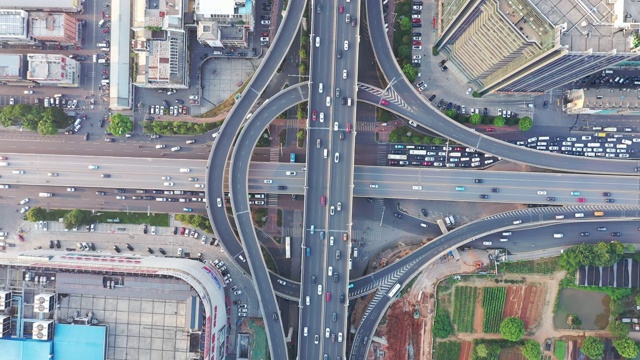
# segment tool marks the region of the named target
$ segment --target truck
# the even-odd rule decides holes
[[[39,197],[52,197],[53,195],[53,193],[45,192],[41,192],[40,194],[39,192]]]

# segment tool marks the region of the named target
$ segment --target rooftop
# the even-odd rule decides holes
[[[16,54],[0,54],[0,79],[13,78],[19,78],[22,66],[22,55]]]
[[[66,14],[60,13],[32,13],[29,23],[32,36],[37,37],[64,37],[65,28],[64,27],[64,22]]]
[[[0,37],[26,37],[27,33],[26,19],[28,18],[28,13],[24,11],[20,10],[0,10]]]

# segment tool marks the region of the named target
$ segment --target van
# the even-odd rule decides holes
[[[328,158],[328,149],[325,148],[323,154],[325,159]]]
[[[98,24],[99,27],[103,27],[105,25],[106,21],[105,19],[101,19],[99,23]]]
[[[577,218],[582,218],[584,217],[584,213],[576,213],[573,215]]]
[[[350,97],[348,97],[347,101],[347,105],[350,106],[352,106],[352,98]]]
[[[512,224],[517,225],[517,224],[521,224],[522,222],[522,220],[516,220],[512,221]]]
[[[43,193],[39,193],[39,197],[52,197],[53,195],[52,193],[42,192]]]
[[[110,46],[106,43],[98,43],[97,42],[96,47],[101,48],[107,48]]]
[[[621,143],[628,145],[632,145],[632,141],[627,139],[624,139],[620,141],[623,142]]]
[[[562,238],[563,236],[563,234],[561,233],[554,233],[553,237],[556,238]]]
[[[77,126],[81,124],[82,120],[83,119],[79,118],[75,121],[74,126]]]
[[[627,145],[625,144],[616,144],[616,148],[622,149],[626,149],[627,147]]]
[[[306,304],[307,306],[310,305],[310,296],[306,296]]]
[[[94,54],[93,57],[93,62],[96,63],[97,63],[98,59],[98,55],[96,54]]]
[[[104,64],[106,64],[106,60],[104,59],[98,59],[97,63]]]
[[[512,232],[508,231],[510,232],[502,232],[502,236],[511,236],[512,234]]]
[[[612,74],[613,72],[613,70],[608,69],[604,71],[604,74]]]
[[[540,141],[546,141],[550,140],[550,137],[548,136],[542,136],[537,139]]]
[[[555,219],[563,219],[566,217],[563,215],[557,215],[556,214]]]

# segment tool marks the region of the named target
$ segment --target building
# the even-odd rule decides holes
[[[83,11],[84,0],[25,0],[18,1],[12,0],[0,0],[0,9],[14,9],[30,11],[59,12],[79,13]]]
[[[152,4],[141,1],[135,1],[131,27],[134,33],[131,43],[131,48],[136,55],[134,60],[136,72],[133,76],[133,84],[140,87],[186,89],[189,85],[187,37],[184,28],[183,7],[185,3],[178,1],[174,3],[162,2]]]
[[[27,80],[37,82],[43,85],[51,85],[75,87],[79,86],[79,63],[67,56],[54,54],[27,54]]]
[[[42,42],[47,42],[58,43],[64,46],[72,46],[81,44],[82,34],[82,24],[70,15],[63,13],[34,13],[30,13],[29,23],[30,33],[31,37]]]
[[[434,46],[449,59],[447,66],[453,74],[475,87],[479,93],[540,93],[574,81],[608,67],[634,58],[638,55],[640,8],[636,3],[619,0],[604,2],[593,0],[504,0],[455,0],[444,9],[440,19],[441,33]]]
[[[0,81],[5,82],[13,82],[22,80],[24,76],[23,55],[15,54],[0,54]]]
[[[0,42],[15,43],[35,43],[29,36],[27,23],[29,15],[26,11],[18,10],[4,10],[0,10]]]
[[[255,1],[251,0],[233,0],[203,1],[201,0],[196,2],[195,11],[195,19],[197,22],[197,38],[200,43],[214,48],[233,47],[246,47],[249,45],[248,38],[248,33],[254,31],[254,9]]]

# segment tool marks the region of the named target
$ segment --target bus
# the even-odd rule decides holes
[[[427,151],[425,150],[411,150],[410,149],[409,154],[414,155],[426,155],[427,153]]]
[[[395,297],[395,296],[398,292],[402,286],[400,283],[396,283],[387,294],[388,297],[391,298]]]
[[[296,161],[296,155],[295,153],[291,153],[290,156],[290,163],[295,163]]]
[[[388,157],[389,160],[407,160],[407,155],[405,154],[389,154]]]
[[[286,257],[287,259],[291,258],[291,254],[290,243],[291,238],[290,236],[286,236],[285,239],[286,253]]]

